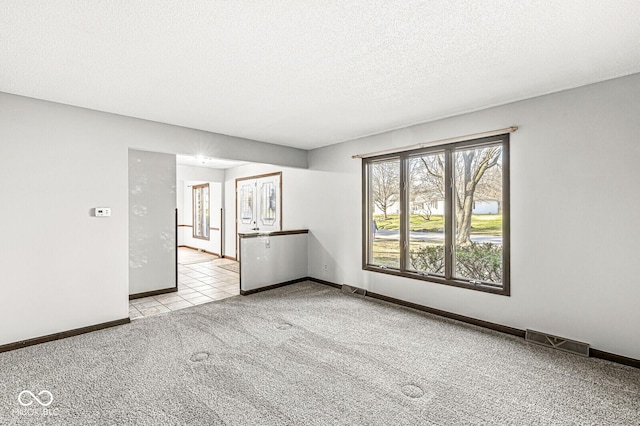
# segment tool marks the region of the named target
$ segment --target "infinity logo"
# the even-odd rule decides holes
[[[45,390],[39,392],[37,396],[29,390],[25,390],[20,393],[18,397],[18,401],[21,405],[26,407],[31,405],[34,401],[34,400],[44,407],[48,407],[53,401],[53,396],[49,391]],[[23,395],[27,395],[32,399],[27,402],[23,402]],[[44,401],[40,399],[43,395],[48,395],[48,401]]]

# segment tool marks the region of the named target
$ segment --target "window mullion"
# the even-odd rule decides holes
[[[399,226],[400,230],[400,271],[406,271],[409,245],[409,217],[408,184],[408,158],[403,156],[400,159],[400,210]]]
[[[362,238],[363,242],[362,263],[363,268],[372,262],[372,253],[373,249],[372,245],[373,241],[372,232],[372,221],[373,204],[371,192],[371,163],[364,161],[362,163],[362,179],[363,183],[361,204],[363,212],[365,212],[365,220],[363,220]]]
[[[445,177],[445,215],[444,219],[445,225],[445,279],[452,279],[454,272],[453,268],[454,260],[453,239],[455,219],[455,211],[453,187],[453,164],[452,159],[453,153],[451,149],[447,149],[445,152],[445,169],[444,173]]]

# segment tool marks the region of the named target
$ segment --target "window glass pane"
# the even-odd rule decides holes
[[[400,268],[400,159],[393,159],[371,163],[369,171],[370,175],[369,214],[372,230],[370,249],[369,264],[380,265],[395,268]]]
[[[193,197],[193,237],[202,238],[209,239],[209,226],[210,222],[209,213],[209,185],[203,185],[201,186],[194,186],[192,191]]]
[[[205,238],[209,237],[210,220],[209,215],[209,186],[207,185],[201,188],[202,194],[202,203],[201,208],[202,210],[200,214],[202,219],[202,232],[201,236]]]
[[[502,283],[502,239],[503,235],[502,216],[502,145],[492,145],[479,147],[463,148],[454,151],[452,161],[454,168],[454,197],[455,221],[454,244],[455,248],[454,277],[486,282]]]
[[[261,222],[266,225],[273,225],[276,220],[276,190],[275,186],[273,182],[267,182],[262,184],[261,189],[261,206],[260,210],[261,214]]]
[[[445,272],[445,191],[445,160],[444,153],[436,153],[431,155],[409,158],[408,163],[409,167],[408,172],[409,232],[409,247],[407,263],[407,269],[415,271],[444,276]]]
[[[200,188],[194,186],[193,191],[193,210],[194,218],[193,222],[194,226],[194,236],[200,236],[202,232],[201,225],[202,224],[201,217],[201,204],[202,206],[201,193]]]
[[[243,185],[240,190],[241,194],[241,220],[243,224],[251,224],[253,220],[253,192],[254,186],[249,184]]]

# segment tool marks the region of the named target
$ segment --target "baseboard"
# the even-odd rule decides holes
[[[247,295],[268,290],[285,286],[305,281],[310,281],[340,289],[343,286],[331,282],[311,277],[306,277],[297,279],[260,288],[246,291],[240,291],[240,295]]]
[[[339,289],[343,288],[342,287],[341,285],[328,281],[312,277],[307,277],[306,280],[312,281],[317,283],[333,287]]]
[[[308,280],[309,278],[305,277],[280,283],[254,289],[245,291],[240,290],[240,295],[244,296],[256,293],[273,289],[301,282]]]
[[[133,294],[129,295],[129,300],[132,300],[147,297],[159,295],[173,292],[177,292],[178,290],[177,286],[171,288],[156,290],[145,292]]]
[[[366,295],[371,297],[418,310],[482,327],[523,338],[525,337],[525,330],[522,330],[461,315],[401,300],[375,293],[367,292]],[[640,360],[619,355],[591,348],[589,350],[589,357],[597,358],[637,368],[640,368]]]
[[[408,307],[425,312],[448,318],[497,331],[523,338],[525,337],[525,330],[522,330],[510,327],[465,316],[449,312],[402,300],[367,291],[366,296]]]
[[[395,304],[411,308],[436,315],[483,327],[523,338],[525,337],[525,331],[510,327],[477,319],[437,309],[414,303],[367,291],[366,296],[389,302]],[[341,289],[342,285],[312,277],[307,277],[307,280],[326,285],[336,288]]]
[[[202,249],[187,245],[179,245],[176,247],[181,248],[186,248],[202,252],[219,257],[223,257],[220,254],[206,250]]]
[[[595,349],[591,348],[589,350],[589,357],[593,357],[625,365],[637,368],[640,368],[640,360],[619,355]]]
[[[234,257],[226,255],[223,255],[222,258],[229,259],[235,261],[236,261],[238,260]]]
[[[103,329],[130,323],[130,319],[129,317],[118,320],[116,320],[75,329],[39,337],[2,345],[0,345],[0,353],[19,349],[30,346],[62,339],[79,335]]]

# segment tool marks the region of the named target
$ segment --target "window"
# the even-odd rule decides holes
[[[201,185],[194,185],[192,189],[193,207],[193,237],[201,239],[209,240],[210,221],[209,212],[209,184],[205,184]]]
[[[363,159],[364,234],[363,269],[396,275],[506,295],[509,293],[509,134]]]
[[[261,202],[260,213],[262,225],[273,225],[276,220],[276,190],[274,182],[264,182],[261,186],[262,197],[260,198]]]
[[[253,197],[254,185],[249,184],[241,185],[240,192],[240,219],[241,223],[245,224],[249,224],[253,223]]]

